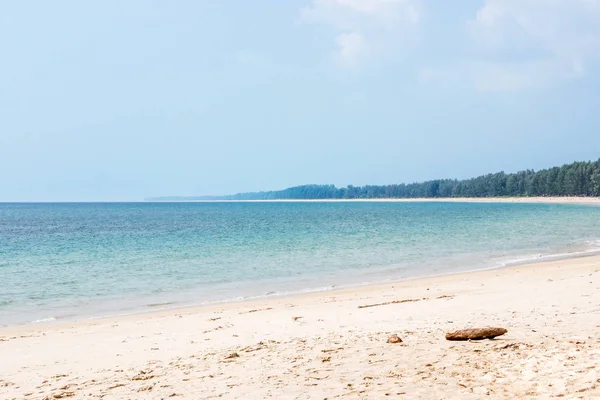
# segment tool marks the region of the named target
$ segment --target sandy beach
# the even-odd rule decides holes
[[[411,203],[415,202],[419,203],[424,202],[455,203],[525,203],[548,204],[577,204],[600,205],[600,197],[483,197],[479,198],[469,197],[457,197],[455,198],[397,198],[349,199],[288,199],[266,200],[169,200],[165,202],[190,202],[211,203],[232,202],[265,203],[290,202],[390,202]],[[162,201],[153,201],[157,203]]]
[[[193,399],[346,399],[404,398],[408,399],[523,398],[592,398],[600,396],[600,258],[595,256],[532,265],[435,277],[350,289],[133,316],[32,327],[9,328],[0,331],[0,399],[57,399],[61,398],[146,399],[178,398]],[[443,335],[458,328],[500,326],[509,332],[498,339],[475,342],[448,342]],[[390,334],[397,334],[404,342],[397,344],[386,343]]]

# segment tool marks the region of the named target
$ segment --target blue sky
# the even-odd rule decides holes
[[[3,2],[0,16],[0,201],[140,200],[147,196],[220,194],[282,188],[305,183],[380,184],[417,181],[441,177],[468,177],[490,172],[538,168],[600,157],[600,0],[467,0],[453,3],[428,0],[396,0],[116,1],[89,2],[56,0],[51,2]]]

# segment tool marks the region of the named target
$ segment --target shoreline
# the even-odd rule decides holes
[[[199,398],[256,398],[323,398],[323,394],[363,398],[406,395],[413,398],[443,397],[451,399],[474,398],[527,398],[580,395],[590,397],[600,394],[596,372],[600,367],[600,340],[594,315],[600,302],[600,255],[474,272],[468,272],[278,298],[264,299],[121,317],[0,330],[0,349],[8,363],[0,363],[0,398],[84,397],[131,398]],[[509,329],[509,334],[494,341],[455,343],[444,340],[445,332],[463,327],[500,326]],[[387,336],[396,332],[404,341],[399,345],[386,344]]]
[[[182,314],[197,314],[213,308],[232,308],[248,306],[254,303],[268,304],[270,302],[279,302],[285,300],[304,300],[322,296],[346,295],[358,292],[367,292],[376,291],[389,286],[408,285],[412,283],[419,284],[432,280],[450,280],[454,277],[461,278],[467,278],[472,275],[491,273],[495,271],[502,271],[519,270],[563,262],[575,262],[590,258],[600,264],[600,249],[571,255],[561,255],[545,257],[541,259],[532,259],[526,262],[511,263],[506,265],[486,267],[450,272],[370,282],[335,286],[323,288],[310,288],[288,293],[275,293],[241,298],[217,300],[204,303],[200,302],[185,304],[165,304],[165,308],[138,310],[111,315],[83,316],[79,318],[59,318],[47,322],[35,323],[31,322],[0,327],[0,337],[7,333],[19,333],[48,328],[56,328],[75,327],[79,325],[103,323],[116,323],[122,320],[135,320],[149,318],[170,316]],[[160,307],[164,304],[156,304]]]
[[[188,302],[180,301],[147,304],[136,306],[128,310],[121,310],[113,314],[98,315],[90,314],[70,314],[66,317],[56,316],[48,316],[39,320],[26,322],[8,324],[0,327],[0,336],[4,331],[24,329],[34,329],[60,325],[70,325],[88,322],[111,320],[141,316],[151,316],[155,314],[176,313],[187,311],[199,311],[205,308],[249,303],[257,301],[265,301],[300,298],[304,296],[334,294],[338,292],[360,290],[392,284],[401,284],[423,280],[514,268],[521,268],[551,262],[575,260],[591,257],[600,257],[600,247],[594,249],[571,253],[564,253],[552,254],[524,259],[516,259],[500,265],[477,267],[470,269],[411,276],[399,278],[390,278],[356,283],[334,284],[322,287],[310,287],[284,292],[270,292],[266,294],[250,295],[243,297],[230,297],[222,299],[205,301],[201,300]]]
[[[470,198],[462,197],[460,198],[393,198],[371,199],[284,199],[262,200],[181,200],[174,199],[158,200],[145,200],[146,203],[346,203],[364,202],[401,203],[425,203],[429,202],[440,203],[524,203],[547,204],[575,204],[600,205],[600,197],[494,197]]]

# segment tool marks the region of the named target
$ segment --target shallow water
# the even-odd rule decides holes
[[[112,203],[0,204],[0,325],[51,321],[57,319],[113,315],[190,304],[321,289],[333,287],[487,268],[560,256],[591,253],[600,249],[600,207],[576,205],[477,203]]]

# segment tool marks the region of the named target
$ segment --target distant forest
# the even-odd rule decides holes
[[[148,200],[266,200],[289,199],[366,199],[389,198],[439,198],[462,197],[496,197],[515,196],[519,197],[542,196],[600,196],[600,160],[593,162],[576,162],[558,167],[538,171],[528,170],[509,174],[501,172],[464,180],[448,179],[433,180],[420,183],[401,184],[336,187],[332,185],[304,185],[276,191],[245,193],[223,196],[177,197],[154,198]]]

